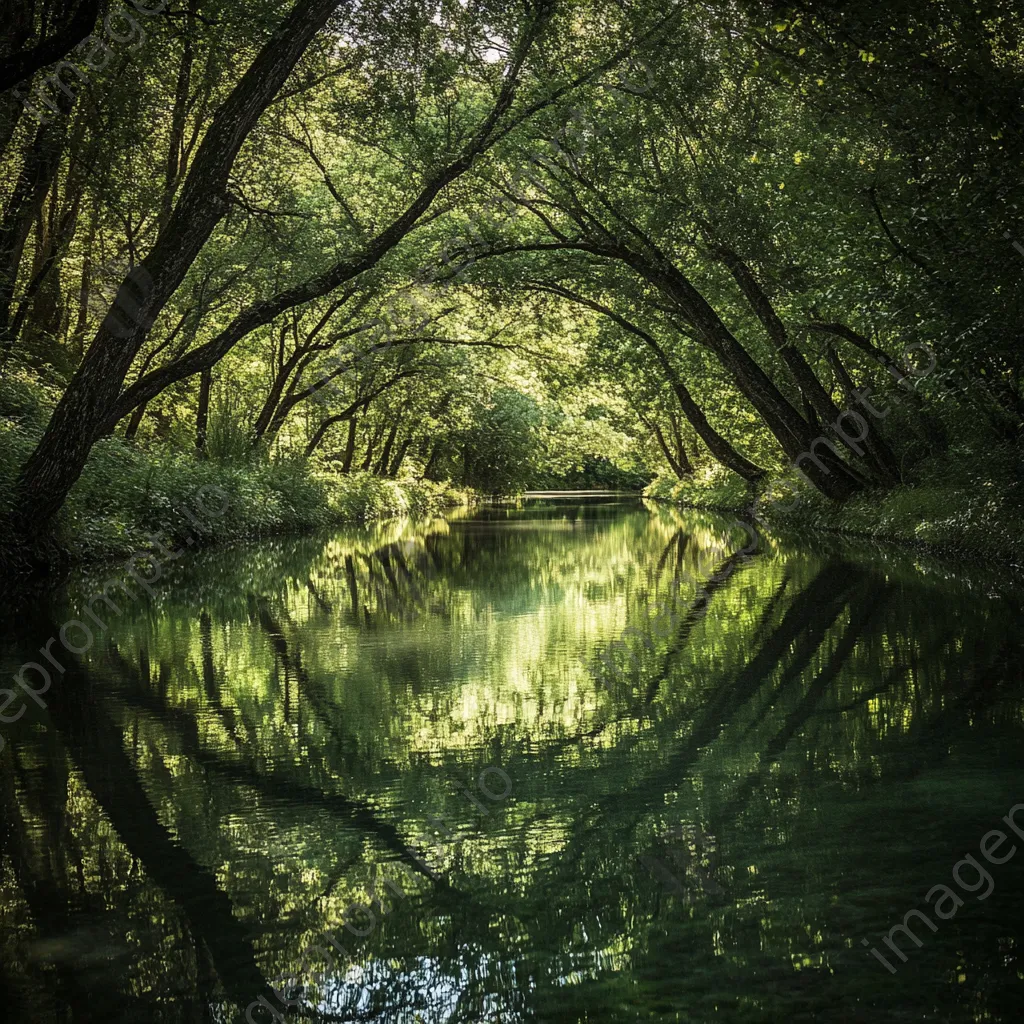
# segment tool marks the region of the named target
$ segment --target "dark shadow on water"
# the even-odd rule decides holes
[[[16,1021],[237,1021],[259,996],[285,1014],[274,986],[307,1003],[286,1019],[431,1022],[1018,1020],[1024,854],[990,870],[994,894],[982,902],[966,891],[956,917],[922,933],[893,977],[868,953],[936,883],[951,884],[953,866],[1024,797],[1024,715],[1019,588],[985,570],[837,542],[746,548],[748,535],[727,518],[646,506],[638,497],[548,494],[421,526],[398,523],[182,557],[146,601],[123,602],[81,655],[52,647],[62,666],[42,702],[2,729],[0,760],[0,996]],[[104,577],[91,573],[6,611],[2,667],[8,678],[83,608]]]

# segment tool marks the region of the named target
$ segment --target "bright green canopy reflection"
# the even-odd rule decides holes
[[[127,604],[85,656],[61,655],[67,670],[40,709],[10,727],[0,760],[2,977],[16,1019],[135,1021],[233,1020],[282,978],[327,1020],[394,1022],[807,1020],[1015,1019],[1022,876],[1018,859],[992,869],[995,894],[928,932],[892,977],[866,952],[950,870],[1024,793],[1019,594],[988,575],[837,544],[812,550],[763,541],[750,555],[746,531],[726,518],[600,501],[545,502],[415,526],[403,523],[184,556],[150,603]],[[12,673],[94,593],[97,580],[78,579],[54,599],[20,609],[9,627],[3,669]],[[333,973],[310,950],[330,932],[347,951]],[[379,896],[373,924],[345,909]]]

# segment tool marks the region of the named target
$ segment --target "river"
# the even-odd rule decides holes
[[[486,507],[429,523],[394,522],[311,537],[181,553],[147,592],[89,603],[104,581],[127,579],[118,567],[81,571],[46,596],[9,601],[3,617],[2,675],[53,683],[37,700],[12,683],[0,729],[0,980],[5,1018],[13,1021],[196,1022],[263,1021],[286,1019],[419,1024],[551,1022],[1018,1021],[1023,990],[1024,857],[1006,856],[1024,837],[1024,774],[1021,588],[1007,571],[833,539],[756,543],[729,518],[600,496],[536,498],[519,507]]]

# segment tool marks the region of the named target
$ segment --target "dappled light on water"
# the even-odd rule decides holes
[[[388,1024],[547,1020],[824,1020],[841,1001],[845,1020],[915,1019],[938,1011],[946,1021],[1014,1020],[1022,875],[1016,859],[992,868],[992,899],[965,894],[956,920],[916,929],[921,946],[902,938],[903,962],[881,940],[952,868],[1024,795],[1019,591],[985,572],[833,542],[807,549],[749,535],[728,518],[648,507],[638,500],[546,498],[414,526],[406,522],[204,553],[180,561],[154,601],[127,606],[83,656],[68,655],[45,704],[4,729],[0,879],[4,981],[17,1019],[153,1021],[233,1020],[269,1020],[291,1000],[294,1016]],[[83,576],[8,622],[3,668],[10,675],[96,592],[97,579]],[[864,938],[900,968],[894,976],[869,954]]]

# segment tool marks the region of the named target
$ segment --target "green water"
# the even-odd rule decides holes
[[[1012,578],[985,569],[832,542],[758,545],[728,519],[601,499],[545,499],[521,509],[492,509],[429,524],[403,523],[182,555],[147,597],[94,608],[106,627],[80,656],[50,648],[65,670],[15,724],[0,725],[0,1004],[4,1021],[237,1022],[258,998],[284,1013],[272,986],[298,1006],[286,1019],[430,1024],[610,1021],[1019,1021],[1023,991],[1024,852],[996,866],[978,852],[984,835],[997,827],[1024,844],[1000,819],[1024,797],[1021,593]],[[45,595],[8,600],[1,665],[5,680],[83,610],[100,582],[124,575],[109,567]],[[897,932],[904,963],[881,940],[913,908],[928,912],[935,931],[911,918],[920,946]],[[944,921],[923,898],[943,883],[964,902]],[[991,886],[965,865],[957,886],[952,868],[968,852],[987,871]],[[894,975],[868,952],[887,954]]]

